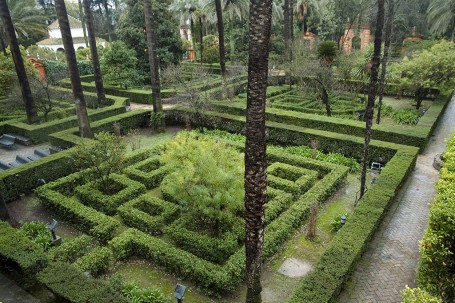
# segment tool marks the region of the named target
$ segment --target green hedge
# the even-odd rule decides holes
[[[103,242],[104,242],[112,238],[116,229],[119,225],[119,222],[115,219],[84,205],[77,201],[66,196],[57,190],[61,188],[69,187],[68,183],[70,184],[79,183],[76,181],[79,175],[78,173],[62,178],[57,181],[49,183],[43,186],[38,188],[35,192],[37,196],[44,205],[57,213],[62,217],[73,223],[79,229],[88,233]]]
[[[139,230],[150,233],[162,233],[166,224],[175,219],[179,211],[179,207],[166,201],[146,195],[143,195],[126,203],[118,208],[118,212],[124,223]]]
[[[146,187],[142,184],[123,175],[111,174],[109,177],[111,182],[116,184],[121,188],[117,193],[110,195],[104,193],[97,187],[98,183],[94,181],[76,187],[75,192],[81,203],[100,211],[108,215],[114,215],[116,212],[119,206],[133,199],[146,192]]]
[[[182,219],[177,220],[171,225],[165,228],[166,233],[169,234],[172,240],[176,246],[185,250],[204,260],[220,264],[222,263],[238,250],[240,246],[239,242],[244,238],[244,228],[245,224],[243,219],[239,219],[234,223],[232,231],[224,232],[220,237],[213,237],[193,231],[187,228],[188,223],[183,217]]]
[[[152,157],[141,162],[135,164],[125,169],[124,172],[130,178],[137,181],[142,183],[149,189],[156,187],[159,185],[165,176],[165,175],[169,173],[170,169],[168,166],[160,166],[159,159],[158,155],[157,157]]]
[[[113,256],[112,252],[109,248],[105,247],[96,247],[91,249],[87,254],[79,258],[75,263],[75,267],[85,272],[85,271],[89,272],[92,276],[98,276],[107,272],[113,260]]]
[[[59,262],[55,262],[39,273],[38,277],[39,281],[45,285],[50,291],[56,295],[59,302],[88,303],[128,303],[129,301],[108,285],[98,280],[86,276],[74,266],[68,263]]]
[[[8,266],[16,269],[27,275],[33,275],[46,266],[47,262],[46,256],[42,248],[22,234],[18,233],[16,229],[12,227],[6,222],[0,221],[0,258],[2,266]]]
[[[431,294],[440,298],[445,302],[453,302],[455,299],[455,199],[455,132],[448,141],[447,149],[443,156],[444,162],[443,166],[440,172],[440,179],[437,183],[436,188],[436,195],[430,210],[430,215],[428,221],[428,226],[420,246],[420,262],[418,270],[417,279],[419,287],[423,289]]]
[[[268,178],[268,184],[273,187],[277,189],[283,190],[291,193],[295,195],[299,195],[307,191],[313,185],[317,178],[319,174],[318,172],[287,164],[283,163],[276,162],[271,165],[267,168]]]
[[[91,245],[93,240],[90,236],[86,235],[82,235],[68,241],[63,238],[61,245],[51,248],[48,253],[50,259],[54,261],[59,261],[73,263],[79,258],[87,253]]]
[[[433,129],[448,103],[449,97],[445,96],[441,96],[435,100],[430,108],[420,120],[417,126],[388,126],[383,123],[379,125],[375,124],[373,126],[372,139],[414,146],[418,146],[421,150],[425,146]],[[349,120],[340,118],[324,116],[274,108],[266,108],[266,120],[285,124],[351,135],[360,137],[364,137],[364,131],[365,123],[361,121]],[[240,103],[213,102],[212,105],[215,110],[232,115],[245,116],[246,112],[245,105]]]
[[[395,145],[395,155],[388,163],[382,171],[381,176],[375,184],[370,186],[346,224],[336,235],[325,250],[313,271],[301,281],[297,290],[288,302],[304,302],[323,303],[332,302],[338,295],[350,274],[354,270],[356,263],[366,248],[374,233],[380,224],[387,209],[394,199],[398,190],[413,169],[418,152],[417,148]]]

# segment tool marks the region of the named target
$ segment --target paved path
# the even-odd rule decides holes
[[[26,292],[18,286],[12,281],[0,273],[0,302],[5,303],[38,303],[39,301],[35,298]]]
[[[416,287],[415,276],[419,257],[418,246],[424,232],[429,211],[429,207],[435,193],[434,183],[438,178],[438,172],[432,167],[433,159],[436,154],[441,153],[446,149],[445,139],[455,130],[455,98],[453,98],[423,153],[418,156],[416,167],[399,193],[386,218],[381,225],[373,240],[362,257],[345,289],[338,298],[338,303],[390,303],[401,302],[400,292],[405,286]]]

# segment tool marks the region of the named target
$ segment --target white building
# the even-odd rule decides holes
[[[45,48],[49,48],[55,51],[64,51],[62,37],[58,21],[58,19],[48,26],[49,37],[41,41],[37,42],[37,46]],[[83,31],[82,22],[75,18],[68,15],[69,22],[75,50],[81,49],[86,47]],[[101,38],[96,38],[97,44],[105,47],[106,41]]]

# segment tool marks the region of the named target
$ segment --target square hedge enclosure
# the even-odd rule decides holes
[[[88,234],[111,250],[116,260],[126,260],[133,257],[144,259],[182,278],[192,281],[201,288],[211,293],[222,294],[234,291],[243,280],[245,263],[243,242],[244,236],[244,220],[239,214],[236,218],[232,230],[225,231],[218,238],[190,229],[182,214],[182,209],[177,200],[166,186],[161,186],[159,195],[155,189],[170,170],[165,166],[160,166],[157,148],[140,152],[134,155],[134,163],[125,170],[123,175],[114,175],[113,180],[121,185],[121,190],[109,198],[104,196],[89,183],[84,184],[80,171],[38,188],[36,192],[42,203],[55,211],[83,232]],[[266,207],[266,236],[264,246],[264,259],[271,257],[279,248],[307,218],[312,203],[323,202],[347,176],[349,168],[280,152],[273,152],[268,155],[270,180],[268,191],[268,201]],[[242,150],[242,146],[232,142],[237,149]]]

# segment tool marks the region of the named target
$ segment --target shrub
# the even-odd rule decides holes
[[[92,242],[92,238],[86,235],[82,235],[69,241],[65,241],[60,245],[49,250],[49,257],[51,260],[58,261],[73,263],[79,258],[86,254],[88,251]]]
[[[51,245],[52,240],[52,236],[48,227],[46,223],[38,221],[30,221],[32,222],[25,223],[21,222],[21,226],[19,230],[19,234],[21,234],[27,237],[37,244],[45,250],[47,250]]]
[[[401,292],[403,299],[402,303],[442,303],[442,301],[441,300],[437,298],[432,296],[423,290],[419,288],[416,288],[412,289],[406,286],[406,289]]]
[[[91,275],[95,276],[99,276],[99,275],[104,273],[108,270],[110,265],[112,262],[113,255],[111,250],[105,247],[96,247],[91,250],[85,255],[78,259],[74,265],[82,271],[88,271]]]
[[[128,282],[123,286],[122,293],[125,297],[131,300],[131,302],[138,303],[166,303],[167,301],[163,294],[157,289],[150,288],[141,288],[137,286],[134,282]]]
[[[332,231],[337,232],[345,225],[341,222],[341,218],[345,216],[346,222],[348,218],[348,213],[343,213],[345,214],[338,214],[334,217],[330,223],[330,224],[332,227]]]
[[[243,176],[243,157],[235,150],[221,142],[199,136],[193,132],[179,133],[175,139],[166,143],[161,158],[162,163],[171,167],[173,171],[164,178],[162,183],[166,188],[166,183],[173,186],[167,186],[171,193],[188,212],[193,216],[194,222],[204,229],[209,231],[218,236],[231,225],[232,215],[243,207],[243,179],[239,176]]]
[[[401,109],[394,113],[393,113],[392,117],[395,122],[399,124],[406,124],[413,125],[417,124],[417,120],[419,117],[419,111],[414,109]]]

